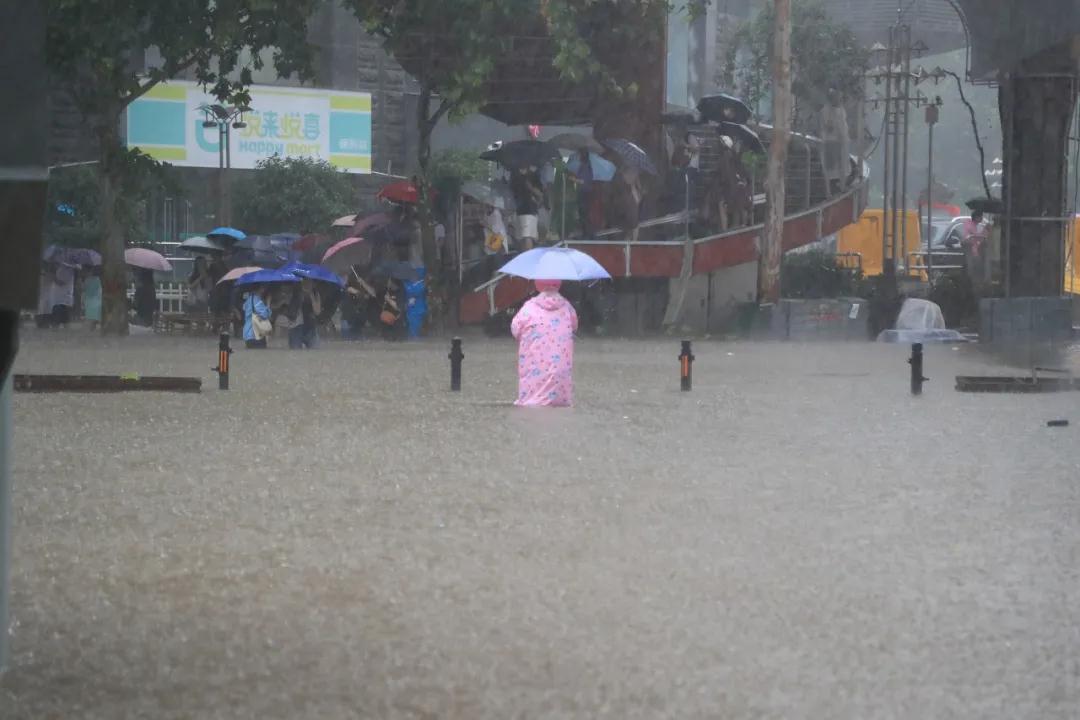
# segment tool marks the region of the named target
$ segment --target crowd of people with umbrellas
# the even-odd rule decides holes
[[[315,347],[318,343],[318,328],[340,309],[341,336],[352,339],[374,330],[389,338],[419,335],[428,309],[417,208],[421,193],[416,183],[406,180],[385,186],[377,196],[389,204],[385,211],[339,218],[332,223],[343,233],[250,235],[226,226],[182,242],[179,248],[195,255],[194,268],[187,279],[186,313],[193,316],[203,315],[217,323],[233,323],[252,347],[263,347],[275,327],[287,328],[290,347]],[[440,264],[458,266],[463,288],[488,279],[504,258],[549,243],[550,238],[589,237],[612,226],[622,229],[631,242],[637,239],[646,185],[661,172],[643,148],[626,138],[595,138],[576,133],[564,133],[545,141],[534,138],[495,144],[479,156],[499,168],[490,180],[466,182],[460,192],[482,207],[476,242],[470,244],[458,233],[456,248],[445,247],[446,232],[440,223],[434,230]],[[712,123],[721,141],[720,183],[710,182],[707,209],[718,208],[718,230],[746,219],[752,189],[738,158],[743,151],[762,152],[761,141],[746,124],[751,111],[736,98],[724,95],[703,98],[694,117],[668,117],[670,150],[665,167],[678,176],[657,184],[670,190],[653,209],[666,213],[686,210],[699,147],[688,126]],[[65,324],[71,311],[76,280],[81,280],[83,314],[90,323],[101,322],[100,256],[90,249],[49,247],[44,258],[39,325]],[[172,271],[169,260],[149,248],[129,248],[124,255],[135,282],[130,307],[132,322],[148,326],[154,323],[156,308],[154,273]],[[553,183],[559,172],[563,179],[560,228],[552,228]],[[576,218],[567,219],[570,204],[576,204]],[[566,182],[570,182],[573,203],[567,203]]]
[[[476,238],[463,240],[464,264],[478,268],[469,275],[469,282],[488,276],[494,263],[484,257],[526,250],[551,238],[591,238],[606,230],[620,230],[631,243],[637,240],[645,213],[664,216],[687,212],[703,232],[723,231],[752,220],[753,179],[741,161],[744,153],[764,153],[764,146],[755,131],[747,125],[752,111],[738,98],[721,94],[702,98],[696,113],[665,116],[668,132],[667,177],[661,177],[660,167],[641,146],[625,138],[596,138],[578,133],[563,133],[544,141],[535,138],[494,144],[480,157],[495,162],[503,169],[500,176],[486,182],[466,182],[461,192],[484,207]],[[700,170],[701,135],[708,127],[715,131],[715,168]],[[650,187],[658,189],[652,203],[643,203]],[[559,218],[554,221],[552,210],[557,207]]]
[[[409,239],[410,211],[398,205],[393,211],[355,220],[351,236],[340,240],[320,235],[301,236],[296,234],[248,235],[234,228],[217,228],[203,236],[188,238],[179,247],[194,256],[193,268],[186,280],[183,320],[221,329],[231,328],[253,347],[264,347],[275,327],[287,333],[289,347],[317,347],[319,330],[340,308],[342,336],[357,340],[367,327],[376,327],[379,334],[392,339],[418,335],[427,311],[425,272],[417,263]],[[92,328],[102,320],[101,254],[89,249],[48,246],[42,258],[42,278],[37,323],[43,327],[67,325],[77,305]],[[158,316],[155,273],[171,273],[174,267],[164,255],[151,249],[138,247],[124,251],[133,286],[128,307],[130,323],[150,327]]]

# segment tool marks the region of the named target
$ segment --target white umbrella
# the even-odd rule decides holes
[[[125,260],[126,264],[139,268],[160,272],[167,272],[172,271],[173,267],[169,261],[159,253],[145,248],[129,248],[125,250]]]
[[[499,269],[500,273],[536,280],[556,280],[577,281],[603,279],[611,279],[610,274],[592,257],[580,251],[568,248],[536,248],[520,254]]]
[[[190,252],[201,253],[224,253],[225,249],[222,245],[209,238],[201,236],[189,238],[180,243],[179,247]]]

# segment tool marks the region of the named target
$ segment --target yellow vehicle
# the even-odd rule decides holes
[[[847,226],[838,232],[837,253],[858,254],[861,258],[861,266],[865,276],[881,275],[883,271],[883,235],[884,211],[880,209],[866,209],[857,222]],[[906,214],[906,229],[903,215],[897,215],[898,234],[903,227],[905,231],[902,254],[904,267],[908,264],[911,253],[918,253],[921,249],[920,219],[917,211],[909,210]]]
[[[1064,288],[1066,293],[1080,295],[1080,214],[1073,219],[1068,231],[1068,241],[1066,245],[1066,253],[1064,273]]]

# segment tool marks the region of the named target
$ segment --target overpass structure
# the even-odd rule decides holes
[[[760,222],[725,232],[697,237],[692,236],[685,213],[642,224],[660,229],[660,238],[632,242],[620,231],[611,231],[593,239],[571,239],[559,244],[587,253],[595,259],[617,280],[649,279],[667,281],[679,279],[697,284],[711,306],[705,308],[703,322],[707,329],[709,313],[731,311],[732,300],[744,300],[747,293],[754,295],[759,242],[764,226]],[[783,228],[783,249],[787,251],[808,245],[856,221],[867,206],[870,167],[865,163],[846,189],[831,195],[825,190],[820,163],[820,139],[795,134],[786,179],[789,212]],[[531,293],[530,283],[518,278],[498,276],[478,287],[465,289],[461,298],[459,321],[464,324],[477,324],[494,314],[517,305]],[[767,128],[762,140],[769,141]]]

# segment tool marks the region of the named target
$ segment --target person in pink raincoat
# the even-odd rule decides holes
[[[577,314],[571,304],[558,292],[561,282],[551,280],[536,280],[535,284],[539,294],[527,301],[514,317],[511,326],[512,336],[519,341],[519,380],[518,397],[515,404],[519,406],[571,406],[573,391],[573,352],[574,334],[578,326]]]

